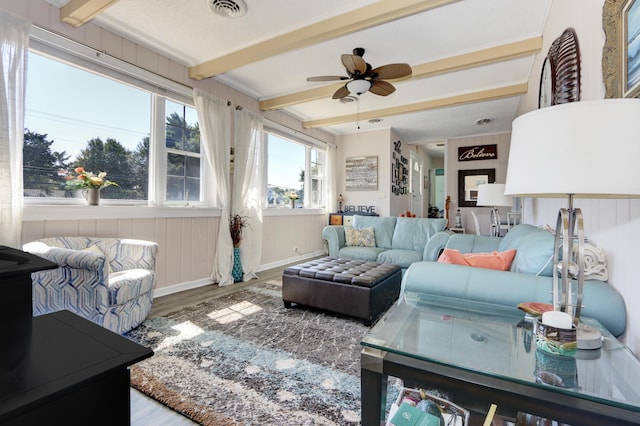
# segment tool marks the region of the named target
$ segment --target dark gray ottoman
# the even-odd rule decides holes
[[[282,280],[282,296],[285,307],[290,308],[292,303],[300,304],[362,319],[367,327],[391,306],[399,297],[402,277],[401,268],[397,265],[364,261],[360,260],[338,259],[326,257],[289,267],[284,270]]]

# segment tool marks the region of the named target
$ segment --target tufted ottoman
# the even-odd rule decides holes
[[[284,270],[282,280],[282,296],[285,307],[290,308],[293,303],[321,309],[362,319],[367,327],[391,306],[399,297],[402,276],[401,268],[397,265],[356,260],[325,257],[290,267]]]

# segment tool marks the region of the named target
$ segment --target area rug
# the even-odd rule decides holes
[[[202,425],[360,425],[360,340],[369,330],[361,321],[308,308],[285,309],[281,297],[281,282],[274,280],[252,286],[221,297],[197,304],[165,316],[150,318],[126,336],[153,349],[154,356],[131,367],[132,386]],[[400,384],[390,385],[387,401],[395,400]]]

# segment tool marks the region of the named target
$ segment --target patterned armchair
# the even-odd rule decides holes
[[[157,243],[131,239],[72,237],[55,237],[42,239],[25,244],[23,250],[47,259],[58,264],[60,268],[32,273],[33,289],[33,316],[66,309],[119,334],[125,333],[139,325],[146,317],[151,309],[155,284],[155,263],[158,247]]]

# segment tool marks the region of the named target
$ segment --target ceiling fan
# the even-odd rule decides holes
[[[342,62],[347,72],[348,76],[320,76],[307,78],[308,82],[343,80],[349,80],[346,84],[337,90],[332,97],[334,99],[340,99],[352,94],[360,95],[368,91],[377,95],[386,96],[392,93],[396,90],[392,84],[383,80],[390,79],[395,79],[409,76],[413,73],[410,65],[403,63],[397,63],[385,65],[372,69],[371,65],[365,62],[363,58],[365,48],[358,47],[353,50],[353,54],[345,54],[341,55]]]

